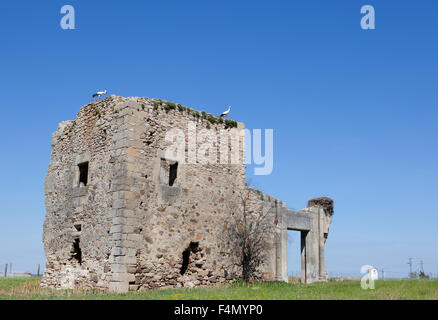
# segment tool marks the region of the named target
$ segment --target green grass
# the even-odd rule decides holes
[[[39,287],[40,278],[16,278],[8,279],[0,278],[0,299],[134,299],[160,299],[179,300],[250,299],[282,300],[297,299],[334,299],[338,300],[349,299],[404,299],[438,299],[438,280],[396,280],[376,281],[374,290],[362,290],[358,280],[319,283],[305,285],[297,283],[263,282],[248,284],[250,285],[240,283],[224,284],[214,287],[200,287],[192,289],[176,289],[148,290],[123,294],[115,294],[94,290],[53,290]]]

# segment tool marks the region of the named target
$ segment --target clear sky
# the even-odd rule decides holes
[[[326,262],[329,273],[358,273],[362,265],[369,264],[386,269],[390,276],[404,275],[408,272],[407,257],[414,257],[414,269],[422,258],[426,272],[438,273],[437,144],[438,58],[438,3],[434,1],[309,0],[295,1],[227,1],[96,1],[18,1],[0,1],[0,79],[2,122],[0,129],[2,140],[0,199],[0,265],[12,262],[15,270],[35,272],[37,263],[43,264],[42,228],[44,216],[44,180],[50,157],[51,135],[60,121],[74,119],[80,107],[88,103],[94,91],[106,89],[111,93],[124,96],[145,96],[165,99],[217,114],[232,104],[231,118],[243,122],[250,128],[274,128],[274,172],[268,176],[252,178],[258,188],[283,200],[292,208],[304,208],[309,198],[327,195],[335,200],[335,212],[326,248]],[[76,12],[76,30],[62,30],[60,8],[66,4],[74,5]],[[376,30],[362,30],[360,8],[366,4],[374,5],[376,12]]]

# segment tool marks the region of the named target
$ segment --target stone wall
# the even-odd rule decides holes
[[[113,204],[113,189],[110,182],[121,173],[120,169],[122,161],[120,154],[114,147],[120,130],[117,119],[111,111],[112,98],[107,100],[85,106],[79,111],[76,120],[59,123],[58,129],[53,135],[51,160],[46,177],[45,190],[46,217],[44,223],[43,239],[46,257],[46,268],[42,284],[46,286],[69,288],[80,286],[85,287],[107,287],[111,277],[109,262],[110,253],[113,245],[109,234],[112,222],[109,213]],[[89,162],[89,172],[87,185],[79,184],[79,164]],[[78,239],[81,257],[75,254],[74,244]]]
[[[125,201],[116,209],[123,210],[123,219],[118,227],[122,232],[122,245],[114,250],[118,254],[113,258],[121,263],[116,271],[113,267],[113,282],[110,290],[125,291],[128,285],[131,290],[142,288],[152,288],[172,286],[193,286],[224,281],[226,277],[224,269],[225,262],[217,239],[223,225],[225,201],[233,191],[230,187],[241,188],[245,186],[245,175],[243,161],[243,140],[240,151],[242,161],[238,164],[220,164],[215,161],[209,164],[198,160],[194,164],[187,161],[178,161],[176,179],[171,187],[168,182],[169,167],[176,162],[164,153],[173,142],[166,141],[166,134],[177,128],[184,133],[186,145],[188,143],[190,130],[199,132],[209,126],[215,137],[209,139],[218,138],[219,130],[224,128],[223,124],[212,125],[207,120],[203,121],[185,111],[174,109],[166,110],[161,107],[159,101],[145,100],[139,103],[137,98],[131,98],[123,101],[119,106],[128,126],[127,147],[128,158],[125,178],[128,182],[123,190]],[[199,150],[205,140],[197,138],[195,150]],[[220,149],[217,144],[216,157],[220,157]],[[184,254],[188,265],[183,267]],[[185,149],[189,154],[191,146],[187,145]]]

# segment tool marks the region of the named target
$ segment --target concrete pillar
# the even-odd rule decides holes
[[[319,279],[322,280],[327,280],[327,274],[325,266],[325,245],[324,232],[325,228],[324,223],[324,217],[325,213],[323,208],[320,208],[319,211],[318,215],[319,227],[318,229],[319,233]]]
[[[279,208],[275,210],[279,218],[278,227],[276,233],[276,281],[288,282],[287,267],[287,226],[284,222],[284,215],[282,210]]]
[[[318,211],[313,210],[308,213],[312,216],[312,226],[311,230],[307,233],[306,240],[306,283],[311,283],[319,280],[319,245],[318,215]]]
[[[302,283],[306,283],[307,282],[306,277],[306,243],[307,231],[302,231],[300,232],[300,236],[301,256],[301,281]]]
[[[281,257],[281,281],[288,282],[287,265],[287,230],[286,226],[283,226],[281,230],[281,240],[282,244]]]

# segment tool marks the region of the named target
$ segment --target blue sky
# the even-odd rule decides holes
[[[292,208],[304,208],[309,198],[330,195],[336,202],[335,214],[326,248],[326,262],[329,273],[357,273],[362,265],[371,264],[386,270],[390,276],[407,274],[407,257],[414,257],[414,268],[423,259],[426,272],[438,273],[438,212],[436,208],[438,172],[437,130],[438,72],[437,18],[438,3],[431,1],[315,1],[73,1],[1,1],[0,6],[0,76],[2,123],[0,129],[2,144],[0,198],[1,202],[0,265],[11,262],[16,270],[35,272],[37,263],[43,264],[42,227],[44,216],[44,178],[50,158],[50,138],[60,121],[74,118],[80,107],[89,102],[91,93],[103,89],[121,96],[145,96],[165,99],[217,114],[232,104],[231,118],[243,122],[250,128],[274,128],[274,170],[271,175],[252,177],[257,187],[283,200]],[[373,4],[376,11],[376,29],[365,31],[360,28],[361,5]],[[62,30],[60,8],[67,3],[76,8],[76,30]],[[292,244],[290,251],[290,269],[297,268],[297,252]]]

